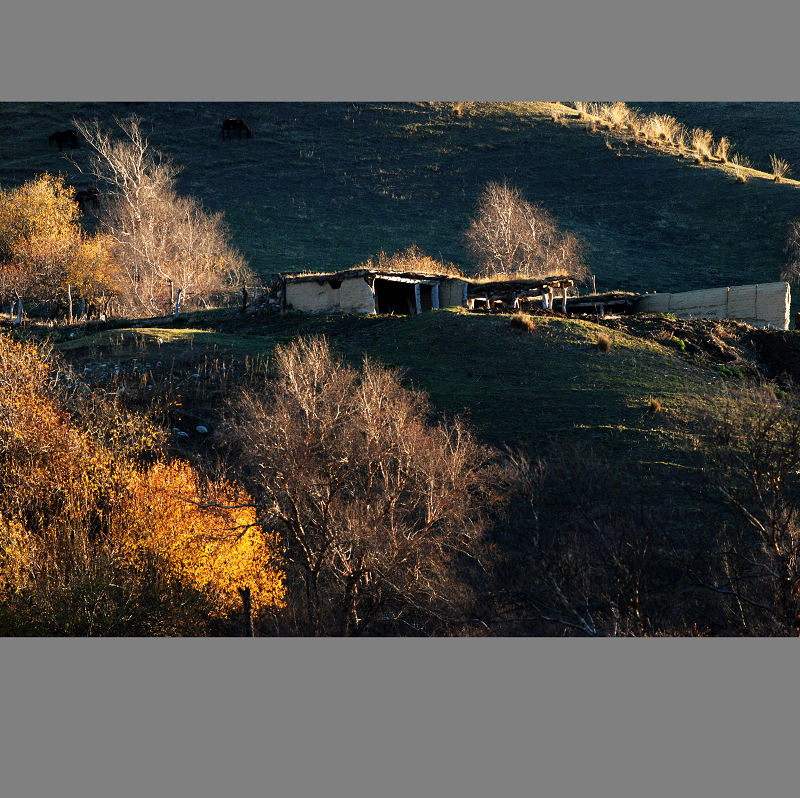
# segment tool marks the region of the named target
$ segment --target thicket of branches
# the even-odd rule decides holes
[[[241,489],[229,481],[204,479],[185,461],[164,459],[156,430],[144,418],[127,418],[106,402],[80,414],[92,424],[80,424],[71,419],[78,407],[70,402],[45,351],[0,337],[0,634],[90,635],[201,634],[227,629],[240,611],[239,587],[250,587],[256,613],[283,601],[282,574],[272,569],[274,544],[257,527],[251,501]]]
[[[180,170],[171,160],[152,148],[137,117],[115,120],[121,136],[117,137],[94,120],[90,122],[75,121],[76,126],[93,151],[89,168],[99,188],[99,207],[97,213],[101,228],[115,245],[114,252],[119,268],[119,296],[124,307],[152,316],[174,311],[179,296],[184,305],[205,305],[209,299],[223,292],[238,290],[251,274],[241,254],[232,247],[222,213],[209,213],[196,198],[177,194],[175,183]]]
[[[281,539],[282,568],[286,574],[287,606],[282,619],[286,631],[302,634],[356,635],[382,632],[408,634],[440,632],[469,625],[469,593],[463,569],[477,568],[480,536],[494,495],[491,456],[460,421],[432,423],[425,397],[404,387],[398,374],[366,359],[359,370],[347,366],[334,356],[324,339],[301,339],[275,351],[275,377],[261,388],[243,393],[236,403],[235,462],[245,464],[245,485],[258,502],[260,520]]]
[[[488,182],[478,199],[476,211],[464,236],[465,247],[476,259],[479,275],[488,277],[507,276],[538,278],[560,275],[570,276],[579,281],[585,280],[588,275],[583,246],[576,235],[561,230],[551,213],[541,205],[530,203],[519,189],[506,182]]]

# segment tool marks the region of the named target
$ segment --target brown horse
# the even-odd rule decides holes
[[[253,134],[251,129],[246,122],[241,119],[228,118],[223,121],[222,126],[222,137],[224,138],[227,136],[230,140],[232,131],[238,131],[238,138],[242,137],[243,131],[248,138],[251,138]]]
[[[51,147],[54,143],[58,145],[60,152],[63,148],[63,146],[68,145],[72,148],[77,148],[79,145],[77,131],[70,129],[62,131],[57,131],[51,134],[48,139],[49,145]]]

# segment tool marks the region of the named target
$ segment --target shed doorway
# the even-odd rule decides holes
[[[415,288],[415,283],[395,280],[376,278],[373,285],[375,297],[376,310],[377,314],[415,315],[417,311]]]

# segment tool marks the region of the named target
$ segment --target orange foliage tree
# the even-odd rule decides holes
[[[52,298],[61,287],[66,270],[80,237],[80,211],[74,199],[73,189],[65,184],[63,178],[46,173],[14,189],[0,192],[0,270],[4,275],[4,289],[17,299],[28,297],[35,300]]]
[[[160,462],[145,470],[137,471],[129,483],[127,513],[131,520],[124,536],[124,555],[132,564],[155,553],[170,576],[211,597],[215,613],[236,612],[240,604],[239,588],[250,587],[254,612],[281,605],[283,600],[282,578],[276,561],[274,542],[267,540],[258,527],[251,499],[240,489],[225,480],[203,485],[196,471],[187,462],[177,461],[172,463]]]
[[[150,465],[137,463],[132,450],[77,425],[61,407],[55,393],[55,373],[41,350],[0,337],[0,631],[7,633],[87,634],[196,634],[209,632],[215,619],[227,619],[238,610],[234,600],[237,587],[250,587],[256,612],[283,601],[282,579],[267,537],[257,534],[246,494],[229,483],[213,480],[204,485],[189,464],[157,462]],[[143,421],[138,436],[139,449],[146,448],[153,432]]]

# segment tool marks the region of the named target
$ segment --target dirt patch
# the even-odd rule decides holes
[[[773,379],[786,375],[796,382],[800,381],[800,335],[793,331],[764,330],[733,320],[682,319],[659,315],[637,314],[599,319],[589,316],[585,317],[611,329],[622,330],[628,334],[674,348],[708,364],[724,366],[752,375]]]

